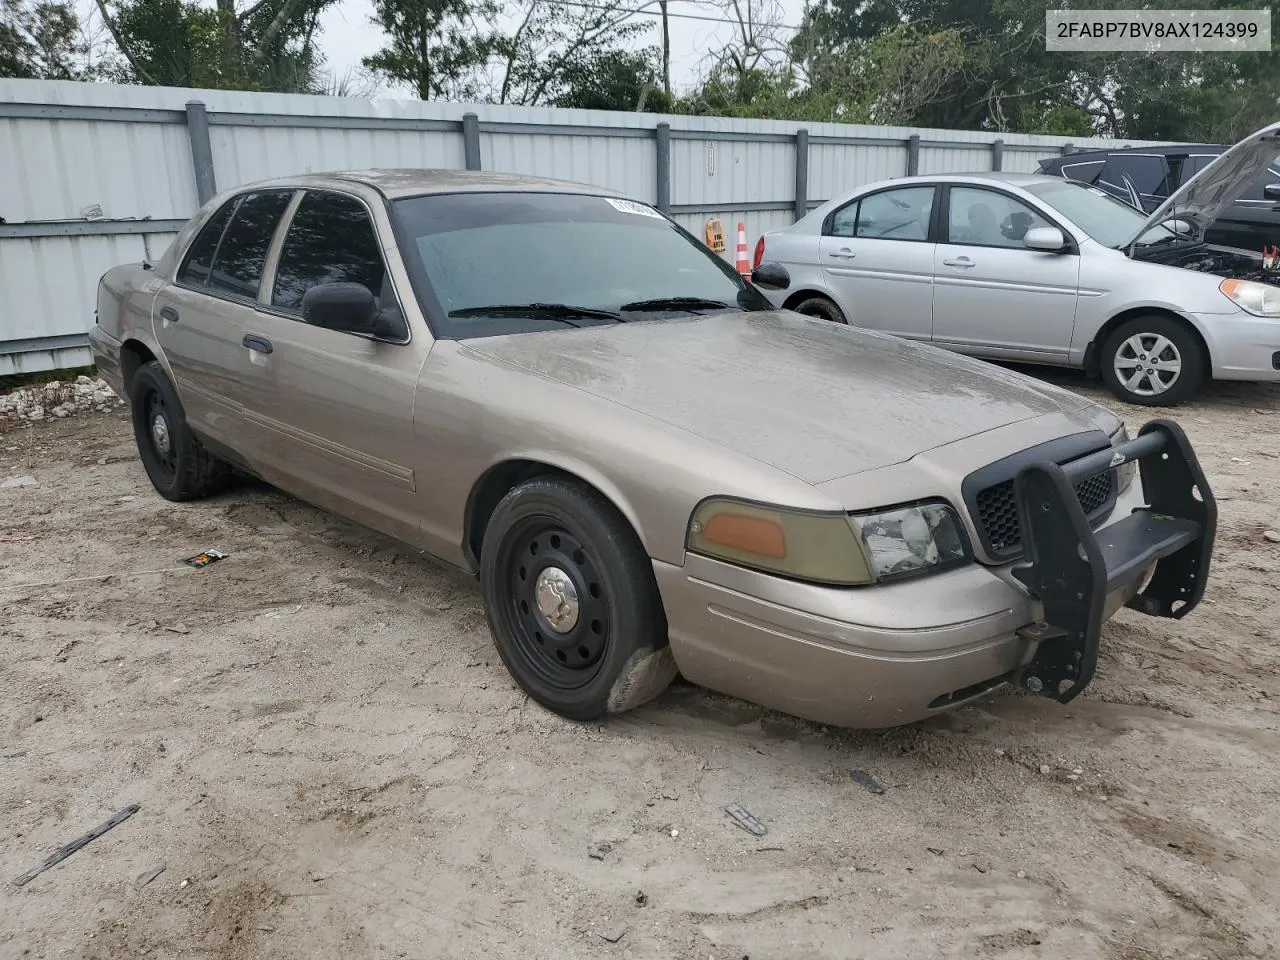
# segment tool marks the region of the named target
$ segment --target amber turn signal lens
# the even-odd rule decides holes
[[[786,543],[784,531],[777,523],[769,519],[726,513],[713,515],[707,522],[703,531],[703,537],[710,542],[762,557],[781,559],[786,557]]]

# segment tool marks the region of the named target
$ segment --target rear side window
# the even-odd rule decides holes
[[[277,269],[272,301],[273,306],[292,311],[300,310],[303,296],[310,287],[324,283],[351,282],[363,284],[387,307],[391,299],[390,290],[383,291],[386,273],[374,228],[366,208],[355,198],[336,194],[309,191],[298,206],[285,238]]]
[[[207,283],[216,251],[225,229],[238,202],[238,198],[233,198],[215,213],[201,230],[196,239],[189,249],[186,259],[178,274],[178,280],[194,285],[203,286]]]
[[[1156,202],[1168,195],[1168,167],[1162,155],[1122,154],[1111,154],[1097,183],[1138,208],[1152,209]]]
[[[256,299],[268,249],[279,221],[290,200],[291,193],[285,190],[243,195],[221,240],[208,282],[209,288],[251,299]]]

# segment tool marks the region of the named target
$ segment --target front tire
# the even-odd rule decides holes
[[[1126,321],[1114,330],[1104,343],[1099,359],[1100,372],[1105,383],[1118,398],[1129,403],[1146,406],[1174,406],[1190,398],[1204,381],[1208,358],[1198,338],[1185,323],[1166,316],[1148,315]]]
[[[590,720],[631,709],[662,693],[676,673],[667,638],[667,624],[650,561],[629,524],[607,500],[585,484],[569,478],[542,477],[521,484],[501,499],[486,527],[482,545],[480,577],[488,621],[498,652],[510,673],[525,693],[548,709],[573,720]]]
[[[160,364],[155,360],[142,365],[134,375],[130,392],[135,438],[143,465],[155,489],[165,498],[172,501],[185,501],[207,497],[225,488],[231,476],[230,465],[205,450],[188,425],[180,399]]]
[[[847,324],[847,319],[838,305],[827,297],[815,295],[800,301],[792,308],[795,312],[805,315],[827,320],[834,323]]]

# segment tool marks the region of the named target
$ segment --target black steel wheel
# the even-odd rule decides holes
[[[508,577],[514,644],[530,670],[546,683],[564,691],[588,684],[598,671],[609,641],[612,610],[593,559],[580,541],[553,518],[533,516],[522,521],[503,542],[501,562]]]
[[[141,366],[135,374],[131,386],[131,407],[135,438],[144,467],[155,489],[168,500],[181,501],[206,497],[224,488],[231,475],[230,465],[206,451],[189,427],[179,398],[160,364],[152,361]]]
[[[514,679],[531,697],[555,712],[573,719],[591,719],[637,706],[663,691],[676,672],[667,641],[666,622],[650,562],[634,532],[614,507],[595,490],[571,478],[555,476],[533,479],[511,490],[497,506],[486,528],[481,551],[481,580],[488,619],[497,650]]]

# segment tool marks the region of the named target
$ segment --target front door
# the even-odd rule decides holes
[[[267,479],[313,503],[404,540],[415,542],[421,533],[416,496],[420,453],[413,445],[413,406],[417,379],[431,342],[425,335],[399,343],[314,326],[302,321],[301,300],[308,289],[320,283],[361,283],[374,292],[382,309],[399,310],[399,301],[387,271],[369,208],[357,196],[310,189],[301,197],[283,239],[268,290],[264,288],[259,309],[245,331],[252,346],[254,379],[247,396],[245,415],[259,469]]]
[[[930,240],[930,226],[936,190],[935,186],[913,186],[879,191],[853,201],[833,213],[825,226],[819,249],[820,264],[850,324],[920,340],[929,340],[932,328],[932,284],[934,244]]]
[[[1071,343],[1079,284],[1079,255],[1073,252],[1050,253],[1027,249],[1022,238],[1033,227],[1055,226],[1037,211],[1011,195],[984,188],[951,185],[942,236],[935,252],[933,299],[933,343],[962,352],[999,358],[1065,363]]]
[[[199,232],[178,269],[174,283],[164,287],[153,303],[153,322],[156,335],[167,359],[188,422],[198,434],[238,451],[243,440],[241,436],[243,393],[251,359],[242,344],[246,323],[254,316],[258,287],[272,235],[291,195],[290,191],[272,190],[237,195],[219,209]]]

